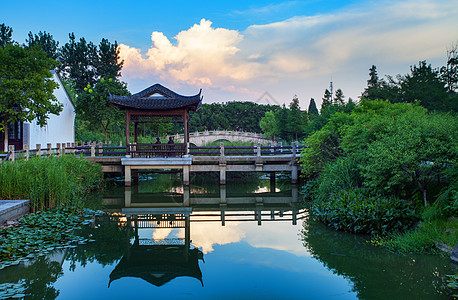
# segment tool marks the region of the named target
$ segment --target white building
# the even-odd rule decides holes
[[[32,121],[31,123],[25,122],[23,124],[23,145],[29,145],[29,149],[35,149],[37,144],[41,144],[42,149],[46,147],[48,143],[52,143],[52,147],[56,147],[56,143],[66,143],[75,141],[74,131],[75,108],[70,96],[64,86],[57,72],[52,71],[54,81],[60,85],[54,91],[53,93],[61,104],[63,105],[63,109],[59,115],[49,114],[48,117],[47,123],[44,127],[40,127],[36,122]]]

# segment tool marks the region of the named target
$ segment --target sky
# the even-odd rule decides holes
[[[38,1],[3,1],[0,10],[0,22],[13,28],[13,39],[23,44],[29,32],[47,31],[62,45],[68,41],[68,34],[74,32],[77,38],[83,37],[97,44],[104,38],[119,44],[121,57],[124,61],[121,80],[126,82],[131,93],[136,93],[158,82],[182,95],[195,95],[202,89],[203,102],[251,101],[264,104],[289,104],[296,95],[303,110],[307,109],[311,98],[315,99],[319,108],[325,90],[332,80],[334,90],[341,88],[347,99],[357,100],[366,86],[369,67],[376,65],[380,77],[409,73],[410,67],[423,60],[437,68],[446,63],[446,51],[458,42],[458,0],[398,0],[300,1],[133,1],[42,0]]]

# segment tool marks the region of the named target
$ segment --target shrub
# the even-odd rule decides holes
[[[348,157],[342,157],[337,160],[328,164],[323,170],[317,180],[318,184],[316,187],[314,194],[314,200],[319,201],[326,201],[335,194],[343,190],[348,190],[354,188],[360,187],[362,180],[359,174],[359,171],[356,160]]]
[[[323,201],[317,202],[312,205],[311,214],[326,224],[338,230],[351,231],[357,233],[383,234],[392,231],[400,231],[412,226],[417,219],[415,212],[408,204],[394,197],[385,197],[378,195],[370,195],[367,190],[360,188],[345,190],[336,193],[327,201]]]

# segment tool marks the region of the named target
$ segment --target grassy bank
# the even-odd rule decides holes
[[[44,158],[36,157],[26,161],[5,162],[0,164],[0,199],[29,199],[31,210],[34,211],[60,206],[81,206],[81,201],[91,191],[100,187],[103,180],[103,174],[100,165],[89,162],[70,155],[57,158]]]

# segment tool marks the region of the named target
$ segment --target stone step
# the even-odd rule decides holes
[[[16,220],[29,213],[30,211],[29,204],[31,200],[0,200],[0,226],[5,224],[8,221]]]

